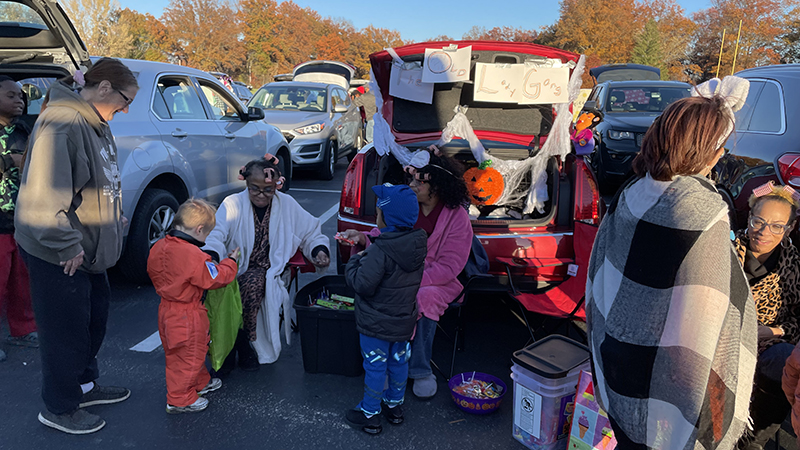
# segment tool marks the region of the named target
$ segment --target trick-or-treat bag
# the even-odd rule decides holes
[[[574,410],[571,422],[568,450],[612,450],[616,448],[617,442],[615,438],[607,415],[599,406],[595,399],[593,380],[591,372],[581,370],[575,399]]]
[[[205,305],[207,309],[210,326],[210,333],[209,354],[213,369],[216,371],[220,369],[224,361],[234,346],[238,332],[243,323],[242,316],[242,306],[238,282],[234,281],[223,288],[208,291],[206,296]]]

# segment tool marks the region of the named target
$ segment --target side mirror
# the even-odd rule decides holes
[[[41,99],[44,96],[41,90],[38,86],[31,84],[24,84],[22,87],[23,92],[25,92],[29,103],[33,101]]]
[[[583,106],[583,109],[597,109],[597,102],[595,101],[586,101]]]
[[[345,113],[348,111],[348,107],[342,104],[338,104],[334,106],[333,111],[335,113]]]
[[[260,108],[256,107],[250,107],[248,108],[247,119],[248,121],[252,121],[263,120],[265,117],[264,111]]]

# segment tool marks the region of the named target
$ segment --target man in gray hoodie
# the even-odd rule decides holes
[[[15,214],[15,236],[30,272],[32,298],[39,334],[43,384],[42,395],[46,408],[39,415],[40,422],[55,429],[73,434],[87,434],[98,430],[106,424],[101,418],[82,409],[86,406],[121,402],[131,394],[127,389],[96,385],[94,381],[99,375],[96,356],[104,338],[111,294],[105,270],[115,264],[121,253],[124,221],[121,208],[121,189],[116,147],[108,123],[118,111],[126,113],[138,90],[136,79],[129,69],[118,60],[103,57],[86,74],[53,84],[49,92],[50,99],[46,111],[40,115],[30,137],[29,153],[24,166]]]

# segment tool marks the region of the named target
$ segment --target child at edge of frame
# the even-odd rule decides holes
[[[166,413],[173,414],[199,412],[207,408],[209,400],[201,396],[221,388],[222,382],[219,378],[211,378],[204,364],[209,342],[209,324],[208,313],[204,303],[207,290],[221,288],[234,281],[238,270],[237,258],[239,253],[239,247],[232,251],[225,260],[217,264],[201,248],[215,225],[215,208],[204,200],[190,199],[179,207],[168,235],[157,242],[150,251],[147,266],[147,270],[157,293],[161,298],[158,316],[159,335],[165,352],[167,397]]]
[[[346,412],[345,419],[348,424],[369,434],[377,434],[382,431],[381,414],[390,424],[398,425],[404,422],[402,406],[405,393],[410,353],[409,341],[413,336],[418,315],[416,296],[420,287],[427,250],[427,235],[423,229],[412,229],[418,218],[419,208],[416,194],[406,185],[387,184],[371,187],[377,197],[377,224],[381,232],[365,250],[351,257],[345,268],[345,279],[355,292],[355,317],[365,369],[365,385],[363,399],[355,408]],[[388,376],[388,388],[384,388]]]

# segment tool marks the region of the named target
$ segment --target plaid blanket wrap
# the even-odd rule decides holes
[[[701,176],[679,176],[669,182],[656,181],[648,176],[632,184],[620,194],[616,208],[605,217],[599,229],[590,261],[586,292],[588,325],[598,400],[609,416],[621,449],[732,449],[745,430],[756,362],[757,332],[756,312],[747,282],[731,243],[727,206],[711,183]]]

